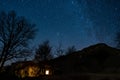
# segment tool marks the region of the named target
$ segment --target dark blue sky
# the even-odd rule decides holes
[[[0,11],[4,10],[5,11],[15,10],[19,16],[24,16],[31,21],[31,22],[36,24],[39,30],[35,39],[32,44],[35,46],[36,46],[43,41],[48,39],[55,48],[60,42],[64,47],[74,45],[79,49],[83,48],[87,46],[101,42],[107,43],[108,45],[115,46],[114,40],[115,34],[119,29],[120,21],[120,0],[0,0]]]

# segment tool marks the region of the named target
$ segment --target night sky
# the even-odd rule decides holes
[[[39,30],[37,34],[35,39],[32,44],[33,46],[37,46],[37,45],[45,40],[50,40],[52,46],[56,47],[59,43],[62,44],[63,47],[66,47],[74,45],[78,48],[76,49],[81,49],[90,45],[102,42],[103,44],[103,42],[109,45],[114,47],[115,45],[114,39],[115,37],[115,33],[119,31],[120,21],[120,0],[0,0],[0,11],[6,11],[15,10],[18,16],[24,16],[33,23],[35,23],[37,27]]]

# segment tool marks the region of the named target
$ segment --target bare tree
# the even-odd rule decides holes
[[[28,48],[28,43],[29,43],[31,39],[33,39],[35,35],[36,29],[35,25],[28,22],[28,20],[27,20],[23,17],[17,17],[15,12],[13,11],[8,12],[10,13],[1,12],[0,15],[0,70],[3,67],[6,61],[16,58],[20,58],[25,57],[26,53],[28,53],[27,46]]]
[[[118,32],[116,33],[115,42],[117,43],[116,47],[119,48],[120,48],[120,32]]]
[[[69,54],[70,54],[76,51],[76,50],[75,46],[70,46],[72,47],[68,47],[67,50],[66,55]]]
[[[58,47],[56,48],[55,53],[56,57],[58,57],[63,56],[65,52],[63,48],[62,50],[62,43],[59,43]]]
[[[45,41],[41,44],[39,45],[35,52],[35,59],[37,62],[44,61],[48,60],[52,58],[51,51],[52,47],[50,45],[48,40],[46,41]]]

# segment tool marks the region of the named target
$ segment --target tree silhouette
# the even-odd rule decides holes
[[[67,50],[66,55],[69,54],[70,54],[76,51],[76,50],[75,46],[70,46],[72,47],[68,47]]]
[[[56,49],[55,53],[56,57],[58,57],[63,56],[65,51],[62,49],[62,44],[60,42],[58,46]]]
[[[39,45],[35,52],[35,59],[37,62],[44,61],[48,60],[52,58],[51,51],[52,47],[50,45],[48,40],[46,41],[45,41],[41,44]]]
[[[27,20],[23,17],[16,16],[16,13],[13,11],[9,11],[11,12],[5,13],[4,11],[0,13],[0,70],[3,67],[6,61],[11,60],[17,58],[21,58],[26,56],[29,51],[27,49],[29,41],[34,38],[36,30],[36,28],[34,24],[32,24]]]
[[[120,32],[118,32],[116,33],[115,42],[117,42],[117,46],[115,47],[120,48]]]

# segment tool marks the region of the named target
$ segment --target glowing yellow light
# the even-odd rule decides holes
[[[49,75],[49,70],[46,70],[45,73],[47,75]]]

